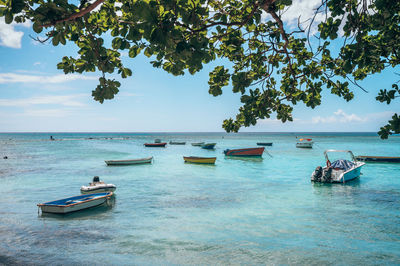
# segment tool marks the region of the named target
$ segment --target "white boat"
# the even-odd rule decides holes
[[[98,193],[85,195],[81,195],[67,198],[48,202],[39,204],[36,205],[41,209],[43,213],[50,213],[63,214],[82,210],[98,206],[106,202],[110,199],[113,194],[112,192],[106,192],[102,193]]]
[[[93,178],[93,182],[89,183],[89,186],[82,186],[81,189],[80,188],[82,194],[96,193],[105,192],[113,192],[116,190],[116,186],[113,184],[107,184],[100,180],[98,176],[96,176]]]
[[[296,147],[299,148],[312,148],[314,142],[310,139],[301,138],[301,140],[300,138],[296,144]]]
[[[347,150],[326,150],[324,153],[326,161],[326,166],[324,167],[319,166],[314,171],[311,176],[311,181],[317,182],[332,183],[334,182],[339,183],[344,183],[354,179],[360,176],[362,167],[366,163],[357,161],[355,157],[351,151]],[[336,152],[349,153],[352,161],[347,160],[343,159],[335,160],[332,164],[328,157],[328,153],[338,153]]]
[[[150,157],[143,158],[137,159],[119,160],[109,160],[105,161],[106,164],[110,166],[119,165],[127,165],[140,164],[151,163],[153,158],[152,156]]]

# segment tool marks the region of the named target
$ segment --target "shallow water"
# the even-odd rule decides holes
[[[384,141],[373,134],[343,134],[333,133],[301,135],[313,138],[316,144],[313,150],[295,149],[296,134],[284,134],[246,133],[231,135],[221,133],[151,134],[92,133],[42,133],[38,134],[0,134],[0,157],[9,156],[7,160],[0,159],[0,264],[138,264],[142,265],[181,264],[400,264],[400,164],[368,164],[363,167],[361,178],[347,184],[311,184],[310,176],[315,167],[324,163],[323,150],[328,149],[350,149],[357,155],[373,155],[400,156],[400,137],[396,136]],[[55,215],[38,215],[37,203],[78,195],[80,186],[89,183],[95,174],[108,183],[117,185],[115,203],[110,207],[104,206],[63,216]],[[255,147],[259,141],[273,142],[273,147],[266,147],[270,156],[265,152],[262,160],[225,158],[222,151],[227,148]],[[154,156],[153,164],[117,167],[107,167],[103,160],[137,158]],[[184,164],[182,156],[217,156],[216,166]],[[165,148],[145,148],[142,143],[153,142],[156,137],[164,141],[187,141],[186,145],[169,145]],[[216,149],[211,151],[191,146],[190,142],[217,142]],[[51,134],[57,141],[48,141]]]

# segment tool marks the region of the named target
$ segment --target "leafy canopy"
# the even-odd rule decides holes
[[[193,75],[206,64],[218,58],[228,60],[233,63],[233,67],[217,66],[209,75],[209,93],[215,96],[221,95],[223,88],[231,84],[233,92],[241,94],[241,106],[236,117],[223,121],[223,128],[229,132],[236,132],[243,126],[255,125],[258,119],[270,118],[274,113],[281,122],[293,121],[292,110],[299,101],[312,109],[321,104],[321,91],[325,89],[349,102],[354,96],[352,88],[360,87],[357,82],[388,68],[395,68],[400,63],[400,1],[386,0],[321,0],[321,4],[314,10],[315,16],[305,23],[299,23],[295,30],[282,22],[282,13],[292,5],[292,0],[97,0],[93,2],[66,0],[0,0],[0,15],[5,18],[6,23],[33,21],[33,30],[39,34],[45,30],[46,39],[36,39],[43,42],[51,41],[53,45],[65,45],[67,41],[76,43],[79,57],[64,57],[57,67],[67,74],[100,71],[99,85],[92,92],[93,98],[101,103],[107,99],[112,99],[120,86],[120,82],[105,76],[116,71],[123,78],[131,77],[132,71],[124,66],[120,58],[124,49],[132,59],[141,53],[152,58],[151,64],[174,75],[182,75],[187,71]],[[388,104],[400,95],[399,88],[394,80],[393,89],[381,89],[375,99]],[[400,118],[396,115],[378,132],[383,139],[400,131]],[[112,36],[112,44],[108,48],[104,42],[104,36]],[[337,53],[332,52],[334,45],[339,40],[343,43]],[[316,22],[316,18],[323,16],[322,22]],[[318,33],[312,34],[316,26]]]

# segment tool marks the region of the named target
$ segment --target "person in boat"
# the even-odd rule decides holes
[[[92,183],[90,183],[90,186],[94,186],[98,184],[104,184],[104,182],[102,181],[100,181],[99,176],[94,176]]]
[[[55,140],[52,135],[51,137],[50,135],[50,140]]]

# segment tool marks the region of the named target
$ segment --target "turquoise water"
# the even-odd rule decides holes
[[[357,155],[375,155],[400,156],[400,137],[396,136],[384,141],[372,133],[358,134],[301,134],[315,140],[316,144],[313,150],[295,149],[296,134],[269,134],[253,133],[229,135],[221,133],[173,134],[68,133],[0,134],[0,263],[9,264],[103,264],[171,265],[192,264],[200,265],[231,264],[400,264],[400,164],[368,164],[363,167],[361,178],[347,184],[312,184],[309,177],[316,166],[324,164],[323,150],[328,149],[350,149]],[[115,204],[63,216],[51,215],[39,215],[36,204],[80,194],[80,187],[90,182],[95,174],[108,183],[117,185]],[[273,143],[261,160],[224,158],[223,149],[253,147],[260,141]],[[154,156],[154,164],[118,167],[107,167],[103,160],[137,158]],[[216,166],[185,164],[181,158],[185,156],[217,156]],[[142,143],[153,142],[156,137],[164,141],[188,141],[185,146],[169,145],[165,148],[145,148]],[[210,151],[191,146],[190,142],[217,142],[216,150]],[[48,141],[51,134],[58,141]]]

